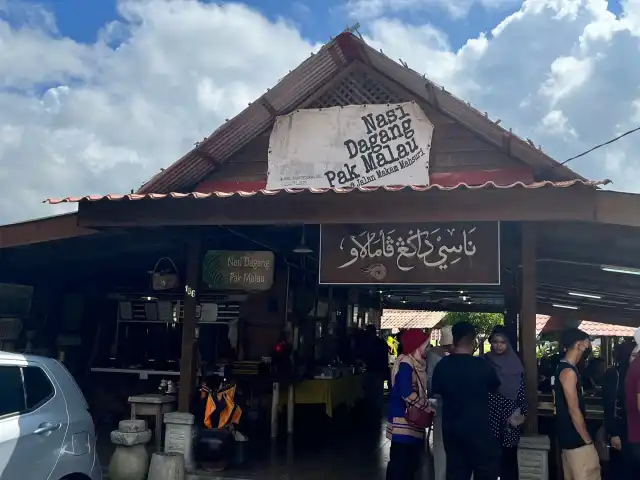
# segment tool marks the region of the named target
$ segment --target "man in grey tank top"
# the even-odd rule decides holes
[[[446,456],[442,436],[442,406],[440,398],[435,399],[431,394],[431,382],[434,370],[438,362],[445,356],[449,354],[453,344],[453,340],[451,327],[446,326],[441,328],[441,334],[439,346],[430,348],[427,353],[428,396],[436,401],[436,414],[433,425],[433,446],[434,468],[434,480],[446,480]]]

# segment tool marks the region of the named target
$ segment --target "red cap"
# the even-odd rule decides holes
[[[411,354],[416,350],[422,345],[428,341],[429,337],[426,333],[419,329],[408,329],[401,335],[400,342],[402,346],[403,353],[407,354]]]

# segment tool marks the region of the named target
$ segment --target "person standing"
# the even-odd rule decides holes
[[[627,451],[627,421],[625,395],[625,380],[630,364],[630,358],[636,343],[626,342],[617,346],[614,353],[615,365],[607,370],[604,376],[602,392],[602,396],[604,415],[604,425],[610,447],[610,458],[608,465],[610,472],[609,478],[617,480],[632,480],[633,478],[627,467],[626,455]]]
[[[440,342],[440,346],[430,348],[427,353],[428,396],[434,399],[436,407],[436,412],[433,425],[433,448],[434,470],[434,480],[446,480],[446,455],[442,435],[442,399],[435,399],[432,393],[432,381],[435,368],[439,361],[451,352],[453,341],[451,327],[446,326],[441,328]]]
[[[446,480],[469,480],[473,474],[475,480],[498,480],[500,467],[500,445],[493,435],[490,427],[488,398],[489,392],[496,392],[501,383],[495,372],[486,361],[473,355],[476,348],[476,328],[468,322],[458,322],[452,328],[453,352],[439,361],[435,368],[432,381],[433,394],[442,398],[442,426],[443,440],[446,453]]]
[[[627,429],[628,439],[626,461],[627,459],[629,471],[633,473],[636,479],[640,474],[640,357],[638,354],[640,350],[640,328],[635,331],[634,337],[636,341],[636,346],[633,351],[631,356],[632,360],[626,375],[625,384],[625,401],[627,417]]]
[[[577,368],[578,363],[591,352],[591,344],[588,334],[581,330],[575,328],[563,331],[561,343],[565,350],[565,354],[558,366],[554,378],[552,379],[556,422],[556,430],[561,454],[565,480],[601,480],[601,472],[598,454],[593,441],[587,429],[585,418],[585,406],[581,376]]]
[[[413,480],[420,468],[421,460],[424,452],[425,430],[407,421],[406,412],[409,407],[430,411],[426,392],[427,378],[425,357],[429,339],[428,335],[418,329],[407,329],[400,338],[401,345],[404,353],[398,356],[391,374],[391,389],[387,429],[387,438],[391,440],[390,457],[386,472],[386,480]]]
[[[378,336],[374,325],[367,325],[365,329],[366,336],[363,339],[363,360],[366,366],[366,370],[363,380],[363,384],[366,401],[368,405],[369,415],[372,426],[380,426],[384,401],[384,382],[389,378],[389,348],[386,342]]]
[[[527,408],[525,394],[524,370],[520,359],[512,347],[504,327],[495,326],[489,338],[491,349],[489,353],[485,355],[485,359],[495,371],[501,383],[497,393],[489,393],[489,407],[490,421],[493,433],[500,443],[502,454],[501,459],[500,480],[518,480],[519,476],[518,468],[517,451],[523,424],[527,414]]]

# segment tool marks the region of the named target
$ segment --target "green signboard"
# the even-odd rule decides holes
[[[210,289],[221,290],[264,291],[270,289],[273,284],[275,267],[275,257],[273,252],[267,251],[231,251],[211,250],[206,253],[202,269],[203,281]]]

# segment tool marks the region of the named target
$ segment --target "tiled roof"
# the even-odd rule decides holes
[[[610,183],[610,180],[596,181],[587,181],[577,180],[550,182],[546,181],[529,183],[517,182],[507,185],[499,185],[490,181],[480,185],[470,185],[463,183],[452,186],[444,186],[436,184],[425,186],[384,186],[349,188],[316,188],[248,191],[228,192],[222,192],[218,191],[206,193],[197,192],[185,193],[174,192],[165,194],[152,193],[140,194],[117,194],[59,198],[48,198],[43,202],[51,204],[108,201],[119,201],[124,200],[128,201],[147,200],[180,199],[206,199],[214,197],[225,198],[235,196],[248,197],[256,195],[270,196],[284,193],[295,194],[306,192],[316,194],[329,193],[372,192],[380,190],[394,192],[408,189],[419,192],[425,192],[431,190],[447,191],[465,189],[473,190],[484,189],[499,189],[522,188],[528,189],[551,188],[566,188],[578,185],[590,187],[596,187]]]
[[[298,106],[350,64],[357,62],[367,63],[375,70],[402,85],[410,92],[434,105],[443,113],[469,128],[499,148],[506,148],[511,156],[538,170],[548,168],[556,178],[569,179],[582,177],[555,161],[535,146],[531,140],[522,139],[489,118],[486,113],[479,111],[426,78],[422,74],[396,62],[349,32],[343,32],[296,68],[234,118],[227,121],[180,159],[167,168],[157,174],[139,189],[139,193],[183,191],[198,183],[254,138],[270,128],[276,115],[285,115]]]
[[[582,321],[578,328],[579,328],[592,336],[605,336],[628,337],[633,337],[636,328],[627,326],[597,323],[599,322]]]
[[[396,329],[419,328],[419,329],[434,328],[442,319],[446,314],[446,312],[411,310],[384,309],[381,321],[381,329]]]
[[[588,321],[581,321],[578,327],[591,336],[596,337],[606,336],[617,337],[632,337],[636,329],[635,327],[622,326]],[[545,315],[536,315],[536,334],[547,333],[558,331],[563,329],[563,323],[561,317],[552,317]]]

